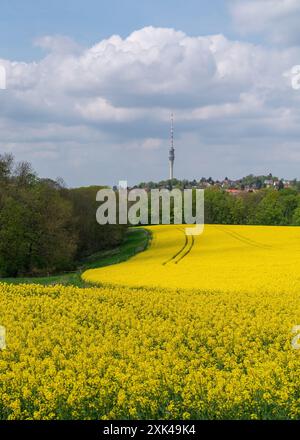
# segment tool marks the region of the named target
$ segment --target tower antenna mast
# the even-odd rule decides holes
[[[169,179],[172,180],[173,180],[174,176],[174,164],[175,158],[174,139],[174,116],[172,112],[171,117],[171,144],[169,152]]]

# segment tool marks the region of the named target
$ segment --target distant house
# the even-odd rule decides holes
[[[268,188],[273,187],[275,182],[274,183],[273,179],[268,179],[264,180],[264,185]]]
[[[244,192],[243,190],[235,189],[226,189],[228,190],[224,190],[228,193],[232,195],[239,195],[243,193]]]
[[[254,189],[250,187],[246,187],[245,189],[230,189],[224,190],[228,193],[234,196],[238,196],[247,193],[255,193],[259,190]]]
[[[291,188],[293,186],[293,182],[288,180],[284,180],[283,183],[284,184],[284,188]]]

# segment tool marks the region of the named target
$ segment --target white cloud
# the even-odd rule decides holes
[[[192,37],[172,29],[147,27],[133,33],[126,38],[114,36],[89,48],[80,48],[68,39],[61,37],[42,37],[38,43],[49,51],[40,61],[28,63],[9,60],[0,60],[7,73],[7,90],[0,92],[0,148],[13,150],[17,156],[31,160],[42,172],[62,175],[71,183],[100,183],[117,181],[121,174],[130,181],[163,178],[167,170],[166,164],[169,139],[169,119],[171,110],[176,114],[176,144],[179,150],[176,163],[178,172],[184,172],[184,159],[179,157],[183,150],[192,152],[195,159],[190,162],[190,173],[197,178],[197,161],[210,164],[223,144],[224,152],[230,151],[231,162],[217,163],[215,173],[221,173],[234,175],[249,172],[244,159],[249,156],[249,140],[250,138],[253,163],[262,164],[262,145],[273,145],[278,150],[285,135],[284,148],[288,148],[290,138],[293,152],[295,138],[300,136],[299,111],[300,94],[292,90],[288,77],[283,74],[300,61],[300,50],[293,48],[272,49],[243,42],[231,41],[221,35]],[[280,156],[281,169],[288,170],[288,158],[285,167]],[[214,173],[203,170],[201,175]],[[269,159],[276,161],[277,155]]]
[[[154,138],[147,138],[142,142],[141,147],[142,148],[148,150],[155,150],[163,147],[163,141],[162,139]]]
[[[289,45],[299,44],[300,40],[300,29],[299,25],[300,15],[300,4],[299,0],[231,0],[230,8],[236,27],[242,34],[253,33],[265,34],[273,43],[281,43]]]
[[[35,44],[36,46],[48,51],[62,54],[69,53],[79,53],[82,48],[75,42],[70,38],[66,36],[60,35],[56,35],[52,36],[44,36],[36,39]]]

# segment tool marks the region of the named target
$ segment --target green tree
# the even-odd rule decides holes
[[[66,269],[71,266],[76,249],[76,237],[72,222],[72,208],[68,201],[63,199],[57,191],[42,183],[38,183],[32,187],[20,188],[15,187],[13,191],[5,197],[3,205],[0,211],[0,272],[2,276],[14,276],[24,274],[36,274]]]
[[[77,257],[78,259],[87,256],[100,250],[112,248],[118,246],[124,238],[127,227],[124,225],[99,225],[96,220],[96,212],[99,204],[96,200],[96,196],[101,187],[91,186],[67,190],[63,190],[64,197],[71,202],[73,209],[73,220],[75,229],[77,232],[78,242]]]
[[[284,225],[285,223],[284,209],[282,204],[280,202],[280,194],[276,191],[270,190],[258,205],[255,214],[254,218],[255,220],[255,224],[264,225]]]
[[[205,190],[205,222],[213,224],[233,224],[233,219],[234,201],[232,197],[224,191],[217,189],[214,188]]]

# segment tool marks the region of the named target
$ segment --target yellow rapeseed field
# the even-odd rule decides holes
[[[6,328],[6,350],[0,350],[0,419],[237,419],[300,419],[300,397],[299,388],[300,350],[293,349],[291,328],[300,323],[300,292],[298,288],[297,265],[300,249],[298,228],[277,228],[207,227],[203,237],[186,240],[181,227],[151,227],[153,235],[151,247],[147,251],[120,265],[86,273],[85,278],[112,285],[82,289],[74,287],[0,284],[0,324]]]
[[[168,225],[166,226],[153,226],[148,228],[152,235],[152,243],[148,250],[121,264],[88,271],[84,273],[83,278],[88,281],[105,284],[141,287],[152,287],[208,290],[257,292],[262,295],[266,292],[300,292],[300,228],[296,227],[231,226],[206,225],[203,235],[192,237],[185,237],[185,226]]]

